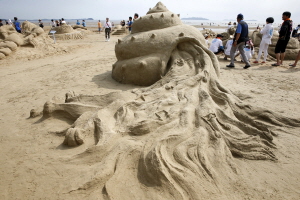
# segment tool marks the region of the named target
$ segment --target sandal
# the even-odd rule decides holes
[[[262,64],[267,62],[264,61],[261,62]]]
[[[258,63],[258,61],[254,61],[253,63]]]
[[[296,67],[296,65],[291,64],[288,66],[295,67]]]
[[[273,66],[281,66],[279,64],[275,63],[273,64],[271,65]]]

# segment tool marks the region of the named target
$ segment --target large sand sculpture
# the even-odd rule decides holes
[[[7,25],[0,27],[0,59],[11,54],[13,51],[17,50],[17,47],[24,46],[29,46],[40,49],[47,50],[51,49],[53,41],[44,31],[43,29],[30,22],[26,21],[22,23],[22,34],[17,32],[16,31],[14,27]]]
[[[297,56],[300,49],[300,43],[297,38],[293,38],[291,37],[288,44],[286,49],[285,60],[295,60]],[[275,32],[275,30],[271,41],[272,44],[269,45],[268,54],[275,58],[276,56],[275,51],[275,47],[278,40],[279,36],[278,32]],[[251,34],[251,38],[255,47],[259,47],[262,38],[262,34],[258,31],[256,30]]]
[[[151,86],[134,90],[130,93],[112,93],[97,96],[83,95],[76,95],[72,92],[67,93],[65,102],[47,102],[44,106],[43,119],[59,114],[74,120],[74,124],[63,131],[56,133],[64,136],[64,145],[75,146],[85,143],[89,148],[84,152],[74,158],[73,162],[80,160],[90,166],[88,171],[77,175],[77,182],[81,178],[78,185],[70,194],[81,195],[80,191],[85,190],[85,198],[114,199],[221,199],[224,191],[234,193],[238,180],[239,166],[234,164],[237,158],[243,158],[253,160],[276,160],[274,153],[276,146],[273,142],[273,137],[279,133],[281,127],[300,126],[300,120],[286,118],[267,110],[254,107],[246,104],[220,83],[219,78],[219,64],[217,58],[204,44],[204,39],[201,33],[192,27],[183,25],[177,15],[170,13],[162,3],[159,3],[146,14],[136,21],[133,27],[133,33],[119,41],[115,48],[118,61],[113,65],[113,77],[122,83],[131,83]],[[139,19],[141,24],[150,19],[148,26],[140,26]],[[40,113],[32,110],[31,115],[35,116]],[[93,174],[92,178],[86,174]]]

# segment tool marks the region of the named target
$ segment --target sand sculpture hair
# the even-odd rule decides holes
[[[54,27],[50,30],[52,30],[56,31],[55,35],[56,39],[66,40],[73,39],[83,39],[84,35],[83,31],[75,30],[71,26],[64,23],[60,26]],[[53,35],[50,33],[49,31],[49,35]]]
[[[34,24],[27,21],[26,21],[22,23],[22,34],[17,32],[16,32],[15,28],[9,25],[5,25],[0,27],[0,59],[2,59],[9,55],[14,51],[16,50],[18,46],[31,46],[35,48],[48,49],[50,45],[51,46],[53,42],[44,31],[43,29],[39,27]]]
[[[287,46],[284,60],[295,60],[297,56],[300,49],[300,42],[295,38],[293,38],[291,37]],[[275,49],[275,47],[279,37],[279,34],[276,32],[274,32],[271,40],[271,44],[269,45],[268,54],[275,58],[276,58]],[[255,30],[257,31],[252,32],[250,36],[252,40],[255,47],[259,47],[262,39],[262,35],[259,31]]]
[[[83,183],[69,193],[80,196],[80,190],[86,190],[89,198],[112,199],[221,199],[224,190],[234,192],[238,178],[239,168],[235,164],[236,158],[243,158],[253,160],[276,160],[273,150],[277,147],[273,142],[273,137],[280,131],[280,127],[300,126],[300,120],[286,118],[267,110],[256,108],[246,104],[221,84],[218,78],[219,74],[219,64],[215,55],[205,47],[202,34],[193,27],[182,25],[178,16],[168,11],[160,1],[148,14],[135,22],[132,34],[120,40],[116,46],[116,55],[118,60],[113,67],[113,77],[122,83],[131,83],[151,86],[140,89],[136,89],[129,93],[111,93],[104,95],[93,96],[85,95],[76,95],[72,92],[67,93],[64,103],[48,102],[44,105],[43,118],[51,117],[54,113],[58,113],[74,120],[74,124],[65,130],[56,134],[65,135],[64,145],[75,146],[85,143],[89,148],[83,153],[74,158],[74,162],[84,165],[89,164],[89,169],[82,178]],[[139,20],[154,20],[149,26],[139,27]],[[154,21],[168,22],[157,27]],[[31,115],[36,116],[39,112],[32,110]]]

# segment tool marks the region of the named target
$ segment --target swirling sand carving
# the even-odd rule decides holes
[[[237,157],[253,160],[277,160],[274,151],[276,147],[272,139],[280,127],[300,126],[300,120],[283,117],[270,111],[253,107],[244,103],[221,84],[218,78],[219,74],[219,65],[216,56],[205,47],[202,34],[191,27],[182,25],[166,8],[160,1],[146,16],[142,16],[141,20],[149,18],[163,17],[175,24],[171,26],[164,25],[160,28],[139,31],[137,22],[132,34],[119,41],[116,47],[116,55],[118,60],[113,67],[113,77],[122,83],[132,83],[151,86],[137,89],[128,94],[122,93],[110,93],[106,95],[93,96],[85,95],[76,95],[72,92],[67,93],[65,103],[47,102],[44,107],[43,114],[44,119],[58,112],[74,120],[74,125],[59,133],[65,136],[64,145],[75,146],[85,143],[90,148],[67,162],[74,162],[85,165],[89,163],[89,169],[82,178],[83,183],[69,193],[86,198],[113,199],[219,199],[224,197],[222,191],[234,191],[239,170],[235,163]],[[227,199],[239,199],[239,193]],[[34,116],[39,113],[33,110],[30,115]]]

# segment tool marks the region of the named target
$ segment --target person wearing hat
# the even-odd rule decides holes
[[[230,53],[231,61],[229,65],[227,65],[225,66],[231,68],[235,67],[234,64],[234,59],[236,50],[238,49],[242,57],[246,64],[244,67],[244,69],[251,67],[251,66],[245,54],[244,47],[245,44],[248,40],[248,25],[244,20],[243,21],[244,17],[242,14],[238,14],[237,16],[237,20],[238,24],[236,31],[234,35],[233,42],[234,40]]]
[[[213,53],[217,55],[224,52],[224,49],[223,44],[221,38],[222,38],[224,37],[220,34],[217,34],[216,38],[212,40],[211,44],[209,48],[209,51],[210,49]]]

